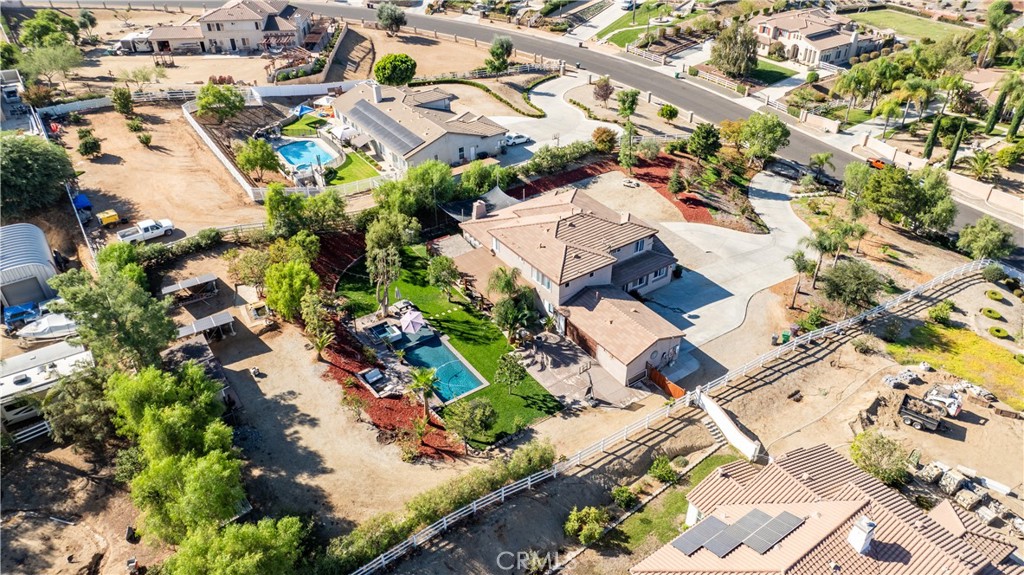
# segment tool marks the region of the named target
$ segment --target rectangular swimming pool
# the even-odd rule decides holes
[[[279,147],[277,151],[289,165],[296,169],[307,168],[320,164],[326,163],[334,159],[337,155],[316,139],[305,139],[301,140],[296,140]]]
[[[405,360],[414,366],[435,369],[438,382],[436,395],[443,403],[447,403],[464,395],[483,387],[488,384],[479,379],[441,340],[438,336],[434,336],[410,342],[401,348],[406,352]]]

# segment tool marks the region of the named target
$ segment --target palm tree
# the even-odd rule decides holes
[[[489,292],[499,294],[507,297],[511,297],[517,294],[520,288],[518,281],[521,275],[521,271],[516,267],[508,268],[501,266],[494,269],[489,276],[487,288]]]
[[[882,139],[884,142],[887,138],[886,134],[890,119],[900,112],[902,100],[897,94],[886,98],[874,109],[873,116],[883,115],[885,119],[885,123],[882,134]]]
[[[849,232],[849,237],[857,240],[855,253],[860,254],[861,252],[861,243],[864,238],[869,232],[869,228],[864,224],[859,222],[855,222],[850,225]]]
[[[323,361],[323,351],[335,341],[335,333],[326,332],[318,335],[311,335],[310,340],[317,354],[317,362]]]
[[[437,391],[438,380],[436,376],[436,369],[432,368],[414,368],[410,370],[411,381],[408,388],[411,393],[418,394],[424,409],[424,417],[429,420],[429,399],[435,395]]]
[[[1004,44],[1007,39],[1004,34],[1006,27],[1015,19],[1011,11],[1012,7],[1010,2],[1002,2],[998,0],[989,6],[986,22],[985,32],[988,36],[988,40],[978,55],[977,66],[981,68],[987,67],[998,53],[1000,46]]]
[[[851,110],[855,107],[859,99],[863,98],[870,94],[869,83],[870,71],[865,65],[857,65],[847,72],[843,74],[838,78],[832,91],[835,93],[845,97],[849,97],[849,102],[843,122],[848,123]]]
[[[855,222],[860,220],[866,212],[866,208],[862,199],[860,197],[851,199],[848,205],[848,216]]]
[[[825,167],[828,167],[831,171],[835,171],[835,166],[832,161],[833,153],[829,152],[823,152],[821,153],[811,154],[809,164],[815,170],[816,178],[820,177]]]
[[[819,228],[812,231],[812,235],[802,238],[799,243],[803,245],[811,248],[818,252],[818,256],[812,278],[812,290],[816,285],[816,281],[820,272],[823,258],[825,254],[833,252],[836,248],[836,241],[834,236],[825,228]]]
[[[833,267],[838,263],[838,259],[841,253],[848,248],[847,240],[852,236],[852,223],[842,219],[834,219],[829,222],[826,232],[833,238],[834,244],[834,252]]]
[[[999,94],[991,110],[985,126],[985,133],[989,135],[1003,115],[1005,103],[1009,100],[1013,104],[1016,100],[1016,95],[1019,94],[1024,86],[1024,80],[1022,80],[1020,74],[1014,71],[1009,71],[1000,79],[995,88],[998,90]]]
[[[985,150],[979,150],[972,155],[961,159],[961,163],[965,165],[969,174],[976,179],[983,181],[987,181],[995,178],[999,173],[999,164],[995,155]]]
[[[972,86],[964,80],[961,73],[942,76],[937,83],[938,87],[946,91],[946,98],[944,99],[942,107],[940,111],[940,115],[944,113],[947,105],[952,101],[960,101],[964,96],[970,92]]]
[[[932,80],[917,76],[911,74],[904,82],[903,86],[917,110],[919,120],[923,120],[928,106],[935,93],[936,83]],[[907,117],[905,112],[904,119]]]
[[[785,258],[792,262],[794,270],[797,274],[797,279],[789,308],[791,309],[795,308],[796,299],[799,293],[802,278],[806,275],[814,272],[816,266],[814,261],[807,258],[803,250],[796,250]]]
[[[891,91],[896,82],[903,76],[902,69],[890,59],[884,58],[872,62],[869,69],[870,73],[868,82],[872,95],[872,100],[869,112],[874,114],[874,107],[877,102],[880,95]]]

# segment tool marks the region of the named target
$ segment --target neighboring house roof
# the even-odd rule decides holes
[[[295,31],[297,27],[286,18],[279,16],[272,15],[267,17],[263,30],[268,32],[279,31]]]
[[[0,400],[8,400],[13,397],[34,393],[46,388],[62,377],[69,375],[81,367],[93,365],[93,354],[80,345],[63,341],[23,354],[8,358],[0,363]]]
[[[287,2],[279,1],[251,0],[231,0],[217,8],[211,9],[199,17],[198,21],[203,22],[243,21],[254,20],[264,20],[267,16],[279,14],[288,7]]]
[[[452,201],[441,205],[442,209],[450,216],[454,219],[460,222],[465,222],[472,219],[473,204],[478,200],[484,201],[487,213],[519,204],[521,201],[506,194],[500,187],[496,186],[486,193],[476,198]]]
[[[190,24],[179,26],[161,26],[154,28],[148,38],[148,40],[153,41],[188,40],[200,40],[204,38],[201,26],[197,24]]]
[[[382,101],[375,102],[373,83],[364,83],[337,97],[332,104],[337,114],[347,118],[390,149],[408,158],[445,135],[453,133],[490,137],[504,134],[507,130],[488,118],[468,113],[457,114],[449,111],[424,107],[420,104],[427,104],[452,97],[436,88],[419,92],[406,88],[379,86]]]
[[[567,312],[568,320],[622,363],[628,364],[643,354],[659,340],[673,338],[682,338],[683,332],[636,299],[615,286],[607,285],[585,289],[566,303],[562,309]]]
[[[578,190],[568,190],[542,196],[489,214],[484,218],[465,222],[460,226],[482,244],[489,246],[491,237],[495,238],[553,281],[561,284],[617,262],[611,251],[656,234],[656,229],[629,214],[621,215]]]
[[[926,515],[900,493],[885,486],[826,445],[789,452],[753,474],[745,463],[735,463],[718,469],[688,494],[688,501],[703,513],[702,524],[711,517],[734,526],[742,517],[756,509],[773,516],[786,510],[803,522],[762,554],[745,542],[721,555],[702,546],[688,554],[669,543],[631,569],[633,575],[718,573],[724,575],[763,573],[810,575],[835,572],[910,575],[925,573],[976,575],[1017,573],[1018,567],[1005,562],[1014,548],[967,514],[945,502]],[[864,515],[876,523],[872,544],[864,554],[858,553],[847,540],[853,525]]]
[[[759,25],[765,24],[780,30],[791,32],[799,32],[805,36],[848,24],[851,21],[847,18],[831,14],[824,9],[814,8],[815,9],[792,10],[769,15],[760,15],[751,19],[750,24],[756,31]]]

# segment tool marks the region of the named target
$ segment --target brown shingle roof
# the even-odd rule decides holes
[[[798,449],[783,455],[751,477],[737,462],[723,468],[724,473],[713,473],[689,493],[688,500],[705,515],[736,519],[755,507],[772,515],[772,510],[783,509],[802,517],[806,522],[761,556],[743,545],[721,558],[703,549],[686,556],[669,544],[630,570],[634,574],[691,574],[715,572],[724,575],[756,572],[807,575],[831,574],[836,566],[844,573],[870,573],[874,575],[915,575],[929,573],[976,575],[1012,573],[1014,568],[1001,563],[1011,548],[990,530],[959,509],[941,506],[927,516],[898,492],[888,488],[825,445],[805,449]],[[867,554],[858,554],[846,540],[852,524],[861,516],[866,516],[876,523],[873,542]],[[824,517],[842,521],[822,522]]]
[[[569,313],[568,320],[621,362],[627,364],[646,352],[653,344],[663,339],[683,337],[682,331],[622,290],[613,286],[599,286],[582,291],[563,306]]]

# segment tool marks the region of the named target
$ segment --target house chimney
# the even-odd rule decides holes
[[[481,200],[475,200],[472,205],[472,217],[471,219],[475,220],[480,219],[486,216],[487,210],[485,201]]]
[[[382,92],[381,88],[379,84],[374,83],[372,88],[374,101],[376,103],[380,103],[382,100]]]
[[[873,539],[876,523],[865,516],[861,516],[853,526],[848,536],[848,541],[857,553],[863,555],[869,551]]]

